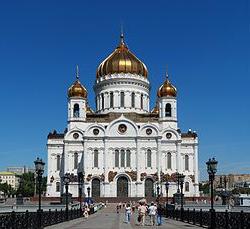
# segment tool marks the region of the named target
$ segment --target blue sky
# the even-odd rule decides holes
[[[147,65],[151,84],[151,107],[155,104],[156,90],[164,80],[165,70],[167,64],[172,82],[178,88],[178,115],[180,127],[184,133],[190,128],[198,132],[200,141],[199,156],[201,178],[206,178],[205,162],[210,157],[215,156],[219,162],[218,173],[250,173],[250,103],[249,96],[250,50],[249,46],[250,36],[250,8],[248,0],[232,1],[225,0],[217,1],[184,0],[172,1],[96,1],[33,1],[1,1],[0,14],[0,66],[1,88],[0,92],[1,104],[0,120],[1,124],[0,140],[0,170],[4,170],[7,166],[32,165],[35,158],[39,156],[46,160],[46,146],[47,134],[54,129],[62,132],[66,126],[67,112],[67,89],[74,80],[76,63],[80,68],[81,81],[89,90],[89,103],[94,107],[94,94],[92,89],[98,64],[115,48],[118,43],[121,23],[123,24],[126,42],[131,50]]]

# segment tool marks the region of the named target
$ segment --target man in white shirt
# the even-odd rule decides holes
[[[155,224],[156,215],[157,211],[157,207],[155,206],[153,202],[152,202],[150,207],[149,208],[149,213],[151,225],[154,226]]]

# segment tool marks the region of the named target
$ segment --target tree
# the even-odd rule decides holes
[[[205,194],[209,194],[210,190],[210,186],[209,182],[207,183],[203,183],[205,184],[199,183],[199,190],[203,192]]]
[[[26,173],[25,173],[19,176],[20,181],[19,187],[17,191],[17,194],[22,194],[22,196],[26,197],[30,197],[34,195],[34,191],[35,189],[34,185],[35,185],[34,173],[30,172]]]
[[[12,186],[6,183],[0,183],[0,192],[1,190],[4,194],[5,195],[11,195],[15,194],[16,191],[12,188]]]

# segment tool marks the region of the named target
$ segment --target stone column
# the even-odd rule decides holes
[[[181,172],[182,170],[181,156],[180,153],[180,144],[178,141],[176,144],[176,170],[177,172]]]
[[[194,145],[194,178],[195,176],[194,183],[194,194],[195,196],[199,196],[199,188],[198,173],[199,175],[198,166],[198,145],[196,145],[198,144]]]
[[[157,139],[156,138],[157,146],[157,170],[158,180],[160,183],[160,175],[162,164],[161,149],[160,143],[159,141],[161,140]]]

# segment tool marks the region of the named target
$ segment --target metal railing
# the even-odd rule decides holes
[[[202,211],[202,209],[198,210],[196,209],[190,210],[188,209],[183,211],[182,213],[180,209],[170,209],[166,210],[166,216],[173,219],[177,220],[181,220],[188,223],[202,227],[206,227],[211,228],[210,221],[211,223],[211,215],[215,213],[215,228],[212,229],[249,229],[250,227],[250,213],[241,211],[242,212],[228,212],[227,210],[224,212],[218,212],[214,211],[214,213],[210,211]]]
[[[28,212],[30,211],[22,212],[16,212],[12,211],[14,212],[0,214],[0,229],[38,229],[39,227],[38,221],[39,219],[39,211],[35,212]],[[67,221],[66,218],[66,214],[65,210],[56,211],[58,210],[53,211],[49,210],[50,211],[44,211],[46,212],[41,211],[41,228],[63,222]],[[69,214],[68,219],[71,220],[82,217],[80,209],[71,209],[70,211],[69,209]]]

